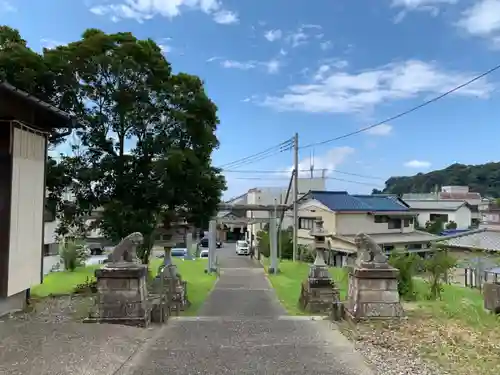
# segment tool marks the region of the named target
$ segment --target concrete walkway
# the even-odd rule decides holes
[[[221,268],[221,274],[214,290],[202,308],[198,317],[183,317],[171,319],[167,325],[158,330],[154,339],[150,340],[134,358],[117,373],[123,375],[206,374],[264,374],[367,375],[372,374],[365,364],[360,354],[355,352],[350,342],[334,328],[332,324],[323,320],[316,321],[287,316],[276,297],[262,269],[258,263],[247,258],[235,255],[234,246],[228,245],[218,251]]]

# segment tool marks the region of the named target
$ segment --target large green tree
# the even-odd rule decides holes
[[[145,237],[146,242],[142,252],[143,261],[147,262],[155,230],[159,224],[167,226],[181,217],[198,224],[214,214],[226,184],[218,169],[211,167],[211,153],[219,145],[215,133],[218,122],[216,105],[206,95],[203,83],[198,77],[182,73],[174,75],[159,46],[151,40],[139,40],[129,33],[107,34],[99,30],[89,29],[83,35],[81,40],[44,52],[44,61],[51,69],[56,88],[62,95],[65,104],[83,120],[84,128],[77,131],[81,144],[78,154],[64,160],[66,170],[75,182],[72,189],[77,199],[73,215],[65,216],[67,224],[75,224],[75,218],[83,218],[96,208],[103,208],[98,226],[108,238],[116,242],[133,231],[140,231]]]

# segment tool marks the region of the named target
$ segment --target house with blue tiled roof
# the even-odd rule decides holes
[[[430,247],[430,242],[439,238],[429,233],[416,230],[414,226],[416,214],[405,202],[396,196],[388,195],[352,195],[345,191],[310,191],[299,200],[299,227],[298,231],[299,243],[310,244],[312,239],[309,233],[317,217],[322,217],[325,229],[334,234],[330,242],[330,247],[339,257],[341,263],[345,263],[349,254],[354,254],[356,250],[354,243],[354,237],[361,232],[368,234],[383,248],[388,252],[396,248],[423,252]]]

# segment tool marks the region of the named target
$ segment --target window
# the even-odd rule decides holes
[[[392,218],[388,220],[388,229],[401,229],[402,225],[401,221],[403,221],[400,219],[396,219]]]
[[[299,218],[299,229],[305,229],[309,230],[313,229],[314,225],[314,219],[310,218]]]
[[[389,252],[393,250],[394,250],[394,245],[385,245],[387,246],[383,246],[383,248],[385,252]]]
[[[413,224],[413,219],[411,218],[409,219],[404,219],[404,227],[408,227]]]

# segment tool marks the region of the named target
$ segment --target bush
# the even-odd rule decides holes
[[[453,221],[449,221],[445,226],[445,229],[450,230],[457,229],[457,223]]]
[[[456,266],[457,262],[455,258],[449,255],[446,250],[436,247],[432,256],[424,261],[424,266],[425,270],[428,275],[429,290],[428,299],[435,300],[439,298],[441,301],[441,293],[443,290],[443,283],[447,283],[449,270]]]
[[[74,290],[75,295],[76,294],[93,294],[97,293],[97,282],[95,279],[87,277],[85,282],[81,284],[77,284],[77,285]]]
[[[403,252],[393,252],[389,258],[389,264],[399,270],[398,281],[398,291],[401,297],[406,300],[415,300],[416,296],[413,278],[420,267],[422,262],[421,258],[415,254]]]
[[[316,255],[316,250],[313,248],[308,246],[302,245],[301,246],[300,258],[303,262],[308,263],[312,263],[315,261]]]
[[[270,257],[270,248],[269,233],[266,231],[262,230],[257,233],[257,244],[258,252],[262,255],[267,258]]]
[[[62,243],[60,247],[60,254],[61,260],[64,266],[64,269],[72,272],[78,267],[84,264],[85,260],[89,257],[85,248],[82,241],[74,240],[69,240]]]

